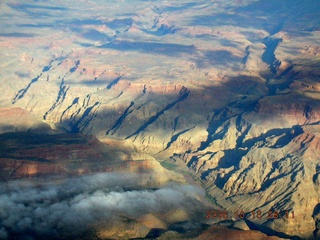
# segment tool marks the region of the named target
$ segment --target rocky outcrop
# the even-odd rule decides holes
[[[231,213],[243,210],[247,219],[243,220],[250,229],[258,229],[264,233],[291,238],[296,235],[305,238],[312,236],[315,221],[311,216],[320,191],[319,138],[320,131],[319,76],[318,15],[319,1],[311,0],[307,4],[301,0],[283,2],[275,1],[230,1],[184,2],[174,3],[163,1],[144,1],[143,5],[127,1],[122,9],[121,4],[80,1],[78,5],[71,1],[64,1],[60,7],[53,2],[46,4],[40,2],[27,4],[8,1],[1,3],[0,12],[11,22],[4,21],[0,35],[1,59],[0,88],[4,90],[0,98],[0,170],[2,180],[6,180],[54,175],[77,176],[99,172],[133,172],[141,174],[141,185],[162,185],[170,181],[186,182],[179,172],[188,172],[202,184],[212,202]],[[172,213],[173,217],[148,215],[137,219],[130,219],[127,232],[121,232],[117,226],[110,226],[110,233],[102,226],[97,226],[100,238],[123,237],[144,237],[148,235],[156,238],[181,237],[201,237],[196,234],[183,234],[168,226],[177,220],[185,221],[190,216],[178,211]],[[206,229],[199,229],[205,237],[211,234],[219,238],[222,230],[214,227]],[[265,239],[262,235],[245,231],[244,236]],[[253,212],[261,211],[262,218],[250,219]],[[228,236],[232,238],[241,231],[232,230]],[[275,218],[275,210],[282,213],[282,218]],[[24,17],[23,22],[19,16],[22,12]],[[156,228],[166,230],[159,233]],[[267,216],[270,210],[273,218]]]

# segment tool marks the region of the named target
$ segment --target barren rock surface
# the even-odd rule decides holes
[[[268,1],[264,0],[190,1],[102,1],[28,1],[6,0],[0,3],[0,90],[0,176],[3,181],[44,176],[79,176],[101,172],[127,172],[143,174],[141,185],[160,187],[169,182],[187,183],[189,174],[204,188],[213,208],[221,208],[229,213],[229,220],[240,220],[234,213],[242,211],[248,228],[276,237],[312,239],[317,219],[311,216],[320,198],[320,97],[319,70],[320,22],[318,11],[320,4],[317,0]],[[161,239],[169,238],[206,237],[216,231],[228,231],[200,226],[197,233],[183,234],[170,228],[171,224],[194,218],[173,208],[171,216],[145,215],[127,222],[127,233],[114,226],[107,232],[102,221],[94,224],[98,239],[155,236]],[[247,232],[242,238],[269,239],[257,232]],[[229,234],[237,236],[244,233],[233,229]],[[6,227],[0,226],[0,238],[3,231]],[[165,232],[153,232],[159,227]],[[253,217],[259,210],[261,215]]]

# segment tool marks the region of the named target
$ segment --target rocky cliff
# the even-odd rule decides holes
[[[243,211],[243,217],[250,229],[285,238],[301,237],[306,239],[313,236],[314,224],[312,213],[320,198],[320,137],[319,32],[318,1],[312,0],[305,2],[298,0],[283,3],[278,1],[202,1],[198,2],[188,1],[173,3],[157,1],[132,2],[123,4],[100,4],[96,1],[81,1],[75,5],[70,1],[58,6],[53,0],[46,3],[21,3],[13,0],[0,3],[2,17],[9,25],[1,24],[0,45],[3,56],[0,61],[0,87],[5,91],[0,97],[1,178],[5,180],[18,178],[53,175],[71,176],[112,171],[153,172],[158,185],[170,181],[187,182],[181,174],[187,171],[201,183],[212,203],[230,212],[230,218],[240,218],[235,212]],[[109,236],[102,228],[99,234],[105,238]],[[252,218],[259,211],[261,217]],[[210,229],[203,236],[215,230]]]

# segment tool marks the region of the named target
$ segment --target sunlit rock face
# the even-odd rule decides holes
[[[0,141],[0,177],[3,182],[19,179],[31,179],[58,177],[79,177],[90,174],[116,172],[141,174],[140,187],[161,187],[170,182],[201,185],[206,191],[207,199],[199,199],[214,208],[221,208],[230,213],[230,220],[239,220],[233,213],[243,210],[248,228],[266,234],[283,238],[311,238],[315,229],[313,211],[319,202],[320,186],[319,125],[320,121],[319,46],[319,0],[269,1],[264,0],[222,1],[130,1],[117,2],[85,1],[27,1],[5,0],[0,3],[0,67]],[[100,239],[113,238],[147,237],[163,239],[173,237],[185,239],[212,235],[215,227],[193,226],[191,233],[178,231],[172,224],[194,219],[194,213],[171,209],[171,216],[149,213],[140,216],[119,218],[119,226],[127,226],[127,233],[115,224],[104,225],[103,221],[92,222],[90,235]],[[0,225],[0,237],[19,234],[19,230],[3,231]],[[214,224],[206,220],[203,211],[203,224]],[[262,214],[260,218],[251,216],[258,211]],[[197,183],[190,180],[190,173]],[[279,211],[283,216],[275,215]]]

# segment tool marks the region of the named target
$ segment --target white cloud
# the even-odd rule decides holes
[[[0,239],[5,239],[9,238],[14,234],[21,234],[27,239],[33,236],[55,236],[59,237],[60,232],[74,234],[78,234],[89,229],[91,224],[100,221],[107,221],[116,216],[123,215],[130,217],[135,218],[150,212],[155,213],[165,212],[179,208],[190,209],[197,202],[196,197],[204,194],[203,190],[195,186],[173,184],[157,189],[142,189],[139,185],[140,175],[117,173],[100,173],[94,175],[71,178],[61,180],[57,179],[53,179],[45,183],[40,184],[34,181],[16,181],[0,184]]]

